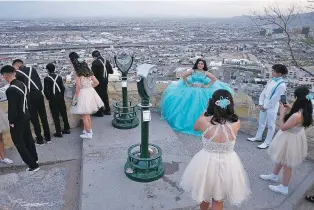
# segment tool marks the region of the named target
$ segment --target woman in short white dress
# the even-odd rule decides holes
[[[184,190],[191,193],[192,199],[200,203],[201,210],[208,210],[211,201],[213,210],[222,210],[224,201],[228,200],[233,205],[239,206],[251,193],[249,185],[249,181],[245,170],[238,155],[234,152],[235,140],[240,126],[240,122],[234,112],[234,106],[233,99],[229,91],[220,89],[214,92],[212,99],[209,102],[206,112],[195,122],[194,129],[202,132],[203,149],[196,154],[186,168],[182,178],[181,185]]]
[[[8,158],[5,157],[4,143],[3,140],[3,133],[9,130],[9,123],[7,118],[7,114],[1,109],[0,110],[0,162],[3,163],[7,164],[11,164],[14,162]]]
[[[100,108],[104,106],[104,104],[94,88],[99,84],[98,80],[94,76],[92,71],[89,69],[88,65],[83,59],[77,58],[72,61],[72,63],[76,73],[76,79],[75,77],[76,85],[76,92],[72,102],[72,105],[70,109],[71,113],[74,114],[81,115],[83,120],[84,128],[83,132],[79,137],[84,138],[91,139],[93,135],[92,130],[92,126],[91,119],[90,115],[96,113]]]
[[[300,87],[295,90],[294,95],[296,99],[292,107],[288,104],[280,104],[280,118],[279,123],[280,129],[272,141],[268,150],[268,153],[273,161],[276,163],[272,174],[266,175],[260,175],[261,179],[274,182],[278,182],[279,180],[278,174],[283,167],[283,183],[278,185],[269,185],[270,190],[271,190],[284,195],[288,195],[288,187],[292,172],[292,168],[299,165],[306,158],[308,149],[307,140],[305,130],[308,127],[312,125],[313,121],[312,116],[313,110],[311,101],[313,97],[307,87]],[[286,115],[286,109],[291,109]]]

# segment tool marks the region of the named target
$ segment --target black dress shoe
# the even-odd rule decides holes
[[[44,141],[42,137],[40,138],[36,138],[36,144],[39,145],[44,145]]]
[[[53,136],[55,137],[62,138],[63,137],[62,133],[54,133]]]
[[[44,145],[44,141],[36,141],[36,144],[41,146]]]
[[[102,117],[104,116],[104,114],[100,112],[99,114],[98,112],[94,114],[91,116]]]
[[[109,110],[104,110],[103,113],[105,115],[111,115],[111,111]]]
[[[71,134],[71,133],[70,129],[66,129],[61,132],[64,134]]]
[[[47,142],[48,144],[51,143],[51,137],[49,136],[50,137],[45,137],[46,144]]]

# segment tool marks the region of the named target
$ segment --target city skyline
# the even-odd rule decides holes
[[[256,0],[252,1],[244,0],[220,0],[192,1],[132,1],[128,0],[120,1],[96,1],[48,1],[44,0],[38,1],[16,1],[0,1],[0,19],[27,19],[50,18],[113,18],[124,17],[137,18],[164,17],[205,18],[228,18],[236,16],[250,15],[252,11],[261,11],[265,6],[274,4],[275,2],[283,9],[288,7],[289,3],[296,4],[303,8],[310,4],[305,0]]]

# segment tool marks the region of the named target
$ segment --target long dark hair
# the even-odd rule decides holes
[[[204,64],[204,68],[203,69],[204,71],[208,71],[208,68],[205,60],[201,58],[198,58],[195,63],[192,69],[195,70],[199,69],[198,68],[198,64],[201,60]]]
[[[75,52],[71,52],[69,55],[70,60],[73,65],[73,62],[79,58],[79,55]]]
[[[80,59],[75,59],[73,62],[73,66],[77,75],[77,76],[81,77],[79,76],[89,77],[94,75],[93,73],[88,66],[88,65],[84,60],[79,58]]]
[[[104,58],[103,58],[98,50],[96,50],[92,52],[92,56],[95,58],[99,59],[104,63],[105,62]]]
[[[300,87],[299,87],[295,90],[294,95],[296,99],[290,111],[284,118],[284,122],[285,122],[295,113],[301,111],[303,119],[303,121],[302,126],[306,128],[312,125],[313,123],[312,112],[313,114],[313,109],[311,100],[307,99],[306,96],[311,93],[310,92],[308,88],[304,86]]]
[[[234,103],[233,98],[230,92],[226,90],[222,89],[219,90],[215,91],[212,97],[209,101],[207,109],[204,115],[207,116],[212,116],[211,122],[214,126],[216,123],[223,124],[227,122],[237,122],[239,117],[235,114],[234,109]],[[215,103],[220,100],[223,99],[227,99],[231,102],[230,103],[226,108],[222,108]]]

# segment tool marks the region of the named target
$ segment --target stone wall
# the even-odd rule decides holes
[[[234,100],[236,107],[236,112],[242,117],[248,117],[252,111],[253,113],[255,109],[255,107],[253,101],[249,96],[243,93],[236,93]],[[111,104],[122,100],[122,91],[121,82],[112,82],[108,84],[108,93],[110,100]],[[154,109],[158,110],[160,107],[160,101],[162,94],[167,87],[169,85],[165,83],[158,83],[157,86],[156,90],[156,94],[152,97],[150,98],[150,102],[152,105]],[[137,105],[140,101],[140,98],[138,94],[137,88],[137,84],[134,82],[128,84],[128,100],[133,102]]]
[[[80,124],[80,117],[75,115],[72,115],[69,110],[71,102],[69,99],[66,99],[66,101],[68,116],[69,123],[71,128],[76,127]],[[46,108],[48,120],[49,125],[51,133],[53,133],[55,132],[55,128],[48,103],[48,101],[45,101]],[[8,131],[3,134],[3,137],[6,150],[7,149],[13,147],[13,145],[9,131]],[[0,108],[7,112],[8,108],[8,106],[7,102],[1,102],[0,104]],[[62,118],[60,117],[62,127],[63,127]],[[32,123],[31,126],[32,130],[33,130]],[[35,137],[35,135],[33,131],[33,136]],[[42,132],[43,134],[43,129]]]

